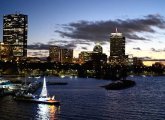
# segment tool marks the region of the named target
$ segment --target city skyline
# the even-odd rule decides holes
[[[126,54],[133,54],[133,56],[155,59],[165,59],[165,49],[164,45],[165,31],[165,13],[163,13],[164,8],[163,3],[165,3],[163,0],[153,1],[135,1],[127,0],[123,1],[115,0],[106,0],[102,1],[96,0],[86,1],[88,0],[83,1],[69,0],[71,1],[59,0],[49,0],[49,2],[45,0],[27,1],[21,1],[15,0],[11,1],[7,0],[2,2],[0,6],[2,10],[0,12],[0,23],[1,29],[2,27],[3,15],[9,14],[13,14],[17,12],[28,15],[29,26],[28,41],[28,45],[32,45],[28,48],[32,49],[38,47],[38,48],[47,49],[47,46],[52,44],[71,48],[75,50],[74,56],[77,56],[80,51],[92,51],[95,43],[99,42],[103,48],[103,52],[109,56],[109,41],[110,33],[115,32],[116,26],[118,29],[118,31],[123,33],[126,38]],[[0,37],[2,40],[2,29],[0,31]]]

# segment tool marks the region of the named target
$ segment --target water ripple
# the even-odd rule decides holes
[[[108,91],[98,86],[101,86],[111,82],[111,81],[100,80],[92,79],[85,79],[79,78],[75,79],[65,78],[47,77],[47,80],[52,81],[57,81],[68,82],[68,85],[64,86],[48,86],[48,90],[51,95],[55,94],[57,99],[61,100],[61,106],[59,107],[47,105],[30,103],[18,102],[14,101],[11,96],[2,97],[0,100],[0,119],[5,120],[10,120],[8,119],[17,120],[59,120],[57,119],[64,120],[70,120],[68,119],[75,120],[164,120],[165,116],[165,85],[165,80],[164,82],[165,77],[161,76],[161,77],[144,77],[136,76],[130,79],[136,80],[136,86],[132,88],[117,91]],[[38,94],[42,91],[39,89],[35,92]]]

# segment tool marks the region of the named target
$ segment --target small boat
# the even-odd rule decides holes
[[[46,80],[44,76],[43,86],[40,96],[38,100],[39,101],[42,103],[55,104],[59,104],[60,102],[54,99],[56,98],[54,96],[50,97],[48,97],[47,87],[46,84]]]
[[[14,99],[20,101],[33,102],[37,103],[41,103],[55,105],[60,105],[60,101],[54,99],[56,98],[54,96],[50,97],[48,97],[48,94],[46,84],[46,80],[44,76],[44,80],[42,90],[40,96],[38,97],[29,93],[28,94],[20,93],[15,96]]]
[[[40,103],[54,105],[60,105],[60,102],[54,99],[50,98],[43,98],[45,99],[40,98],[36,98],[36,96],[32,95],[31,96],[25,95],[21,96],[19,96],[18,98],[18,96],[14,98],[15,100],[20,101],[29,102],[36,103]]]

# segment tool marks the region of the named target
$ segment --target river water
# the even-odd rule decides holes
[[[146,77],[138,76],[127,78],[136,81],[136,86],[134,87],[122,90],[106,90],[100,86],[110,83],[112,81],[103,80],[99,80],[90,78],[86,79],[80,78],[68,78],[46,77],[46,81],[57,81],[68,82],[68,85],[47,85],[48,91],[50,95],[56,95],[56,99],[61,100],[61,105],[58,107],[53,105],[49,105],[32,103],[18,102],[13,100],[11,96],[0,97],[0,120],[165,120],[165,77],[163,76],[156,77],[148,76]],[[41,91],[41,88],[34,93],[39,95]],[[37,80],[42,82],[43,77]],[[33,80],[35,78],[30,78]]]

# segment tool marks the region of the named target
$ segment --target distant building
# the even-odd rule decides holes
[[[77,58],[73,57],[73,60],[72,60],[74,64],[79,64],[79,58]]]
[[[133,65],[138,66],[143,66],[143,62],[141,58],[133,57]]]
[[[71,49],[62,48],[60,52],[60,62],[63,63],[72,63],[73,57],[73,50]]]
[[[129,56],[126,58],[127,62],[127,65],[131,66],[132,64],[133,66],[133,56],[134,55],[130,54],[126,56]]]
[[[103,53],[103,48],[100,46],[102,45],[96,44],[93,49],[93,51],[82,51],[79,55],[79,64],[82,64],[90,61],[91,62],[102,62],[106,63],[107,61],[107,55]]]
[[[109,64],[116,65],[128,65],[129,63],[128,59],[128,55],[122,57],[114,56],[110,56],[109,59]]]
[[[61,48],[57,46],[51,46],[49,49],[49,56],[51,60],[51,61],[56,62],[60,62],[60,54]]]
[[[73,50],[71,49],[62,48],[58,46],[51,46],[49,49],[49,56],[52,62],[56,62],[67,63],[72,63],[73,59]]]
[[[103,63],[107,63],[107,55],[103,53],[93,52],[91,55],[91,60],[94,62],[98,62],[96,63],[100,62]]]
[[[103,53],[103,48],[98,44],[96,44],[93,49],[93,52]]]
[[[111,33],[110,38],[110,56],[114,56],[121,57],[125,56],[125,38],[122,33],[118,33],[117,29],[116,32],[117,33]]]
[[[41,59],[37,57],[27,57],[26,60],[27,63],[39,63],[44,61],[41,61]]]
[[[116,28],[116,33],[111,33],[110,38],[110,52],[109,63],[112,64],[127,64],[128,58],[129,57],[125,55],[125,38],[122,33],[118,33],[117,29]]]
[[[12,52],[12,56],[16,58],[17,60],[21,58],[22,57],[27,57],[27,31],[28,23],[28,19],[27,15],[19,14],[11,14],[9,15],[4,15],[3,20],[3,40],[4,44],[9,44],[11,47]]]
[[[103,49],[100,44],[96,44],[93,49],[93,51],[91,59],[94,61],[100,62],[107,63],[107,55],[103,53]]]
[[[91,59],[93,51],[82,51],[79,55],[79,63],[82,64],[86,62],[91,61],[92,57]]]
[[[0,43],[0,60],[3,61],[10,61],[11,57],[10,57],[12,54],[11,48],[8,44]]]

